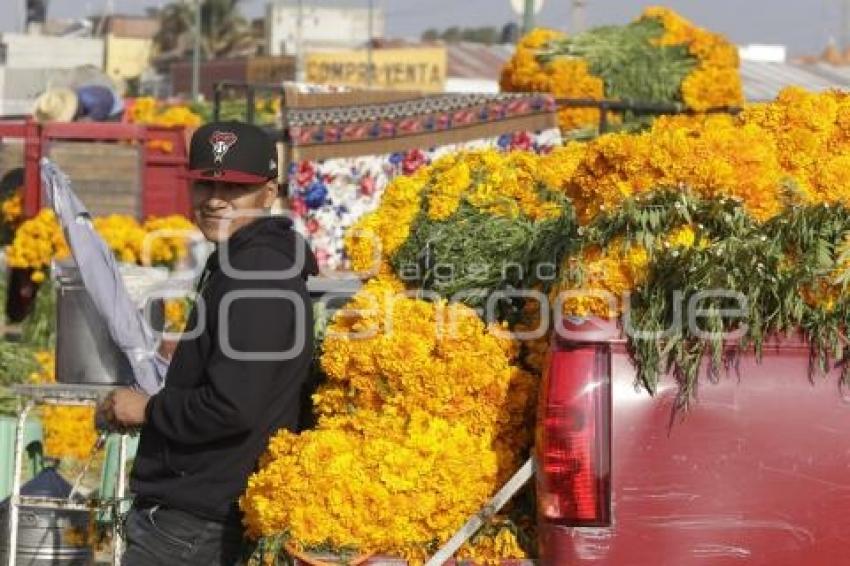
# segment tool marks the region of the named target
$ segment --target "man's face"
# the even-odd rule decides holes
[[[192,195],[195,221],[203,234],[209,241],[218,243],[226,240],[240,228],[252,222],[273,204],[276,193],[274,181],[259,185],[247,185],[203,180],[193,182]]]

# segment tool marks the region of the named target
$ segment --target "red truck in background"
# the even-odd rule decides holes
[[[140,218],[151,216],[163,216],[177,213],[189,215],[190,205],[187,180],[181,175],[187,164],[185,133],[183,127],[167,127],[121,123],[91,122],[52,123],[40,124],[30,119],[15,120],[0,120],[0,142],[23,143],[23,188],[24,216],[33,217],[41,207],[41,197],[39,160],[45,156],[51,156],[51,149],[56,144],[78,144],[107,142],[114,145],[118,144],[135,149],[138,155],[138,194],[131,195],[136,199],[134,214]],[[126,187],[125,192],[133,191],[132,187]],[[96,201],[91,208],[96,211]],[[6,176],[10,171],[2,171]]]
[[[775,340],[765,344],[760,364],[752,353],[741,353],[738,368],[715,382],[701,380],[697,397],[686,411],[674,413],[678,384],[670,377],[660,383],[655,397],[635,385],[635,370],[622,340],[591,320],[570,328],[569,339],[556,338],[548,371],[542,384],[537,429],[537,489],[541,562],[547,566],[587,565],[660,566],[759,564],[775,566],[849,564],[850,525],[844,517],[850,494],[850,393],[840,389],[837,372],[809,379],[809,346],[801,340]]]

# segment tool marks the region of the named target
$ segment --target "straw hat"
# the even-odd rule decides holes
[[[76,93],[72,90],[68,88],[51,88],[42,94],[36,101],[33,110],[33,115],[36,121],[41,122],[71,122],[76,114],[78,105],[78,101]]]

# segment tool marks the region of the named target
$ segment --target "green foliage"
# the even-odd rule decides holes
[[[221,103],[220,112],[220,120],[226,121],[228,120],[247,121],[247,101],[244,97],[224,98]],[[262,126],[272,126],[279,127],[280,117],[272,106],[272,97],[262,97],[255,109],[253,123]],[[189,102],[189,108],[201,117],[203,124],[213,121],[213,103],[209,101]]]
[[[0,387],[6,387],[23,382],[34,372],[38,371],[40,368],[34,356],[35,349],[27,345],[3,340],[0,343]]]
[[[421,36],[422,41],[431,41],[442,40],[449,43],[459,42],[463,41],[491,45],[499,42],[501,37],[501,32],[495,27],[491,26],[487,26],[468,28],[461,28],[457,26],[452,26],[441,32],[434,28],[427,29]]]
[[[483,212],[464,202],[452,217],[442,221],[431,220],[423,212],[414,223],[410,236],[391,260],[393,267],[410,286],[437,293],[444,298],[453,298],[457,293],[474,291],[457,300],[471,306],[483,306],[492,292],[513,288],[526,289],[540,283],[545,289],[555,281],[554,276],[547,280],[545,272],[537,273],[537,266],[547,264],[557,266],[560,260],[575,240],[576,222],[572,207],[562,198],[563,215],[555,219],[535,221],[522,217],[514,218],[496,216]]]
[[[37,349],[51,349],[55,347],[56,341],[56,299],[54,285],[47,279],[40,287],[32,311],[22,324],[22,337],[25,344]]]
[[[625,26],[608,26],[596,28],[575,36],[553,42],[539,56],[540,62],[548,62],[559,57],[585,58],[592,74],[605,80],[605,98],[651,102],[682,102],[681,84],[684,79],[696,66],[697,62],[685,46],[653,46],[653,41],[664,34],[662,23],[654,20],[641,20]]]
[[[831,310],[807,303],[803,290],[818,289],[818,284],[840,285],[848,279],[846,263],[850,253],[839,254],[837,250],[850,233],[850,211],[842,207],[819,206],[789,208],[785,213],[762,225],[752,221],[739,202],[729,199],[699,199],[682,192],[659,191],[646,198],[628,200],[619,210],[596,220],[584,233],[584,245],[609,245],[616,237],[646,247],[651,258],[645,283],[633,292],[625,323],[644,334],[629,333],[628,346],[638,372],[638,380],[651,392],[655,392],[660,376],[671,372],[680,385],[677,409],[685,408],[693,397],[702,367],[713,380],[733,366],[736,355],[744,349],[754,348],[758,356],[767,338],[798,332],[811,344],[811,375],[826,371],[846,355],[844,334],[850,322],[850,301],[845,293],[839,293]],[[686,224],[692,227],[700,244],[688,248],[659,245],[665,235]],[[689,326],[687,316],[689,302],[702,311],[695,328]],[[719,293],[698,298],[697,293],[715,290],[737,293],[737,297]],[[845,363],[841,382],[847,381],[850,371]]]

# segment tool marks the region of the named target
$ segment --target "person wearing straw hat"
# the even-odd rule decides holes
[[[33,108],[33,118],[40,123],[51,122],[94,121],[120,121],[124,110],[124,105],[120,96],[112,89],[106,86],[93,84],[78,87],[74,89],[64,87],[50,88],[37,99]]]

